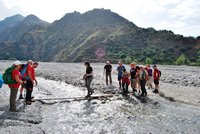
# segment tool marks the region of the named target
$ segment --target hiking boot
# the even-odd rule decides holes
[[[86,98],[90,97],[90,95],[89,93],[86,97],[85,95]]]
[[[26,101],[26,105],[31,105],[31,101]]]
[[[128,95],[124,92],[122,92],[122,95]]]
[[[133,92],[137,92],[137,90],[135,89],[133,89]]]
[[[25,98],[21,95],[20,94],[19,99],[23,99]]]
[[[92,89],[90,92],[90,94],[91,96],[94,92]]]
[[[143,92],[140,96],[143,97],[145,96]]]
[[[152,92],[156,94],[158,93],[158,90],[156,89]]]
[[[31,100],[30,102],[35,102],[35,100]]]
[[[147,97],[147,93],[148,92],[144,93],[144,96]]]
[[[156,95],[158,92],[158,90],[156,90]]]

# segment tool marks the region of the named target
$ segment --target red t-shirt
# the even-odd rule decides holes
[[[129,77],[128,73],[123,73],[122,82],[123,83],[125,83],[129,85],[130,83]]]
[[[35,70],[36,69],[32,68],[32,73],[31,71],[32,75],[33,80],[35,80]]]
[[[29,65],[27,67],[27,74],[30,70],[32,78],[34,81],[35,79],[35,72],[34,68]]]
[[[154,80],[159,80],[159,73],[160,73],[158,69],[154,69],[154,73],[153,76]]]
[[[12,79],[15,79],[15,76],[18,75],[19,75],[20,80],[22,76],[21,75],[19,71],[19,70],[14,69],[12,72]],[[21,83],[18,83],[14,84],[8,84],[9,88],[19,88],[20,84]]]

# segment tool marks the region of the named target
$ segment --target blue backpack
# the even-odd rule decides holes
[[[27,68],[28,64],[23,64],[20,69],[20,72],[22,76],[22,78],[25,78],[26,76]]]
[[[2,87],[3,83],[3,77],[1,73],[0,75],[0,89]]]

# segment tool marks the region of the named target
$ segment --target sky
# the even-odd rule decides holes
[[[20,14],[24,16],[31,14],[33,14],[37,16],[41,19],[48,22],[52,22],[60,19],[67,13],[77,11],[82,13],[86,12],[95,8],[100,8],[109,9],[127,19],[135,24],[140,27],[147,28],[152,27],[157,30],[171,30],[176,34],[180,34],[186,36],[193,36],[195,37],[200,36],[200,0],[0,0],[0,21],[8,17],[16,14]]]

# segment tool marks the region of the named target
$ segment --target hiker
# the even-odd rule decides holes
[[[26,90],[26,103],[27,105],[31,105],[32,102],[35,102],[31,100],[32,98],[31,96],[32,94],[34,82],[35,82],[36,86],[37,85],[37,81],[35,75],[35,68],[37,68],[38,64],[37,62],[34,62],[32,66],[27,66],[27,71],[26,82],[27,80],[26,84],[26,88],[25,86]]]
[[[143,65],[140,65],[140,71],[139,76],[141,89],[142,93],[141,94],[142,97],[147,96],[147,92],[145,86],[146,82],[148,79],[148,74],[146,70],[144,69]]]
[[[110,65],[110,61],[106,61],[106,65],[104,67],[104,72],[102,72],[106,74],[106,85],[108,85],[108,78],[109,76],[110,84],[111,86],[112,84],[112,79],[111,75],[112,69],[112,65]]]
[[[14,69],[12,71],[11,76],[12,74],[12,79],[16,81],[16,84],[8,84],[9,87],[11,92],[10,93],[10,107],[9,111],[14,112],[18,112],[18,110],[16,108],[16,100],[18,89],[20,86],[20,84],[25,84],[26,82],[21,80],[21,75],[19,71],[20,67],[22,63],[19,61],[15,61],[13,65],[14,67]]]
[[[136,80],[137,76],[136,63],[131,63],[130,66],[131,67],[130,72],[131,80],[130,78],[131,82],[131,86],[133,93],[137,92],[136,87],[137,81]]]
[[[93,79],[93,68],[91,67],[89,62],[85,62],[84,64],[86,68],[86,72],[83,78],[85,80],[85,84],[88,91],[87,96],[85,97],[90,97],[93,93],[94,92],[90,87],[90,85]]]
[[[20,72],[22,76],[22,80],[26,80],[27,72],[27,70],[28,66],[32,66],[33,62],[32,60],[28,60],[27,63],[28,64],[25,64],[21,65]],[[19,99],[24,99],[23,94],[22,96],[23,92],[24,88],[25,88],[25,84],[22,84],[20,90],[20,94]]]
[[[117,68],[118,74],[119,88],[120,90],[122,86],[122,82],[123,70],[126,68],[121,64],[123,63],[119,62],[118,63],[119,66]]]
[[[161,74],[162,73],[158,70],[156,65],[154,65],[153,68],[154,69],[153,73],[153,77],[155,86],[155,90],[153,91],[155,94],[159,92],[159,81]]]
[[[128,94],[128,87],[130,83],[129,76],[130,78],[130,74],[125,70],[127,69],[123,69],[122,83],[123,93],[124,95]]]
[[[139,88],[141,88],[140,85],[140,81],[139,77],[140,71],[140,67],[138,66],[136,66],[136,80],[135,78],[136,82],[136,89],[138,90],[139,94],[141,89]]]
[[[148,74],[148,78],[147,83],[148,89],[152,89],[154,87],[152,86],[153,80],[153,76],[152,78],[153,74],[152,69],[151,70],[150,65],[146,64],[146,68],[145,69],[147,70]]]

